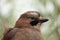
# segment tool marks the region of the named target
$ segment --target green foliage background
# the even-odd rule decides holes
[[[44,16],[49,18],[51,21],[51,23],[50,21],[48,28],[49,26],[49,33],[48,31],[45,35],[44,33],[44,40],[60,40],[60,23],[59,22],[60,18],[59,20],[60,16],[60,6],[57,1],[58,0],[38,0],[43,6],[44,7],[46,7],[46,4],[48,1],[52,3],[54,7],[54,11],[53,12],[47,11],[46,10],[45,14],[42,12],[41,11],[37,6],[38,4],[35,3],[34,5],[36,9],[40,11],[42,13],[43,13]],[[14,4],[15,6],[14,1],[15,0],[7,0],[6,4],[7,3],[10,3],[14,6],[12,8],[8,13],[7,17],[3,16],[1,10],[1,4],[0,7],[0,39],[2,37],[3,31],[4,26],[14,26],[16,20],[14,14],[15,9]],[[34,2],[34,1],[33,0],[33,2]],[[37,0],[36,0],[36,1],[37,1]]]

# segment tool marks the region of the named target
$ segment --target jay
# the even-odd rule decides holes
[[[2,39],[3,40],[43,40],[40,29],[41,24],[48,21],[48,19],[44,19],[40,13],[36,11],[28,11],[24,13],[20,16],[22,17],[19,17],[19,18],[16,22],[15,26],[13,28],[9,28],[5,34],[4,35]]]

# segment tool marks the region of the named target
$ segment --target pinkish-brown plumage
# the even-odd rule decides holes
[[[33,11],[29,11],[25,13],[21,15],[21,16],[17,21],[14,28],[10,28],[4,35],[2,39],[3,40],[43,40],[41,33],[39,29],[40,28],[35,25],[39,24],[40,24],[40,25],[45,22],[49,20],[48,19],[44,19],[40,18],[41,16],[39,12]]]

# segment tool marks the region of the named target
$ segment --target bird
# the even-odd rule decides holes
[[[4,35],[2,39],[3,40],[43,40],[43,38],[41,34],[41,30],[39,29],[41,27],[42,23],[49,21],[47,20],[49,19],[44,19],[40,13],[36,11],[26,11],[28,12],[24,12],[19,18],[16,22],[14,27],[13,28],[9,28],[9,29]],[[39,24],[39,27],[38,26]]]

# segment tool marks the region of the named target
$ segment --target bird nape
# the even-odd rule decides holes
[[[40,13],[36,11],[29,11],[25,12],[25,13],[20,16],[22,17],[19,17],[19,18],[16,22],[15,26],[13,28],[9,28],[9,29],[3,36],[2,40],[43,40],[43,38],[39,29],[37,27],[36,29],[37,26],[36,25],[39,23],[41,24],[48,21],[48,19],[43,19],[43,18]],[[40,24],[39,28],[41,26]],[[40,18],[41,16],[42,18]],[[36,26],[36,27],[35,27],[33,26]]]

